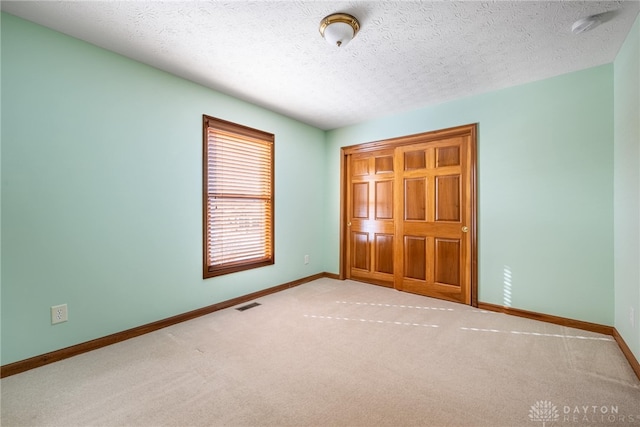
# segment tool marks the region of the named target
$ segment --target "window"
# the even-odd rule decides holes
[[[274,263],[274,135],[204,115],[203,120],[203,216],[204,278],[211,277],[272,264]]]

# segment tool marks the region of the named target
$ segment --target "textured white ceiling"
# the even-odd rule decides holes
[[[331,1],[69,1],[1,1],[2,10],[73,36],[217,90],[271,109],[323,129],[331,129],[454,99],[533,81],[612,62],[629,31],[640,8],[639,1],[437,1]],[[332,47],[321,38],[318,29],[322,17],[335,12],[345,12],[357,16],[362,26],[353,42],[341,48]],[[570,31],[572,23],[579,18],[604,13],[605,23],[590,32],[574,36]]]

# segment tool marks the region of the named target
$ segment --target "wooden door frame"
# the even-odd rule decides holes
[[[470,226],[471,252],[471,281],[470,285],[471,299],[471,306],[478,307],[478,257],[477,234],[478,230],[477,217],[477,133],[478,123],[460,126],[388,139],[349,146],[341,147],[340,160],[340,245],[339,276],[343,281],[346,277],[346,245],[348,241],[347,230],[346,188],[348,180],[346,166],[346,160],[347,156],[355,153],[394,148],[401,146],[427,142],[440,139],[459,136],[470,136],[470,144],[471,166],[469,171],[471,200],[471,222]]]

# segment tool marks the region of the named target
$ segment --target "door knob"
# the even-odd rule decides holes
[[[348,222],[347,225],[348,226],[350,227],[352,224],[351,222]]]
[[[468,228],[467,226],[463,226],[462,228],[462,232],[467,233],[469,229]]]

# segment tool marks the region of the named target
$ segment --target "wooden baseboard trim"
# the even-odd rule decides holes
[[[484,310],[497,312],[531,319],[560,325],[603,334],[612,336],[615,340],[629,363],[636,376],[640,379],[640,364],[624,340],[615,327],[587,322],[561,317],[534,312],[482,302],[478,302],[478,308]]]
[[[614,326],[612,335],[618,344],[622,352],[630,364],[632,369],[640,381],[640,364],[620,334]]]
[[[205,315],[275,293],[324,277],[337,278],[337,275],[329,273],[319,273],[310,276],[225,301],[147,324],[103,337],[37,356],[5,365],[0,367],[0,378],[7,377],[94,350],[123,341]]]
[[[478,302],[478,308],[484,310],[498,312],[545,322],[559,325],[608,335],[613,335],[613,327],[599,324],[582,321],[556,316],[540,313],[523,310],[515,308],[501,306],[483,302]]]

